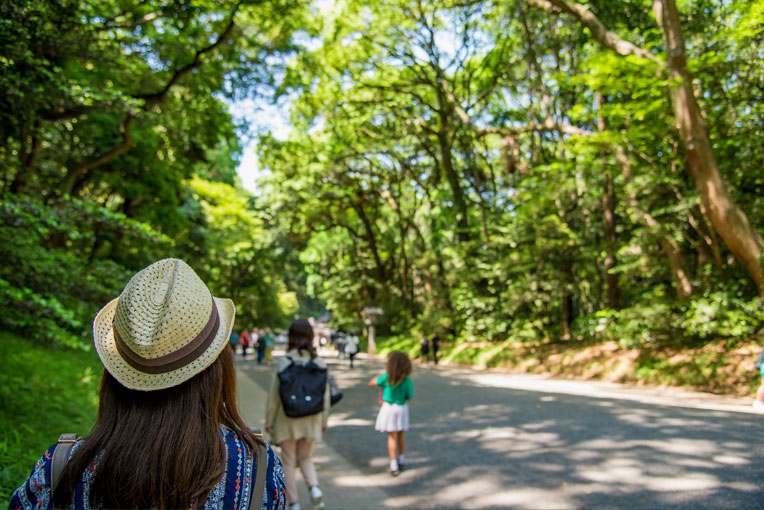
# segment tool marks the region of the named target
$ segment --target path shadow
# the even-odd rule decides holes
[[[501,388],[484,387],[470,380],[465,371],[435,370],[418,366],[414,375],[415,397],[411,404],[412,426],[406,437],[408,468],[399,478],[383,478],[384,489],[391,497],[379,507],[398,508],[738,508],[764,509],[764,417],[759,415],[645,404],[633,401]],[[376,390],[367,387],[368,379],[383,369],[381,361],[362,358],[352,370],[329,359],[330,368],[344,391],[344,398],[333,410],[333,424],[325,441],[363,474],[377,476],[386,469],[385,437],[372,429],[378,408]]]

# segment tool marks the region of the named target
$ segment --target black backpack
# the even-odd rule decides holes
[[[295,363],[291,357],[287,356],[290,362],[288,366],[278,373],[280,386],[279,393],[285,413],[288,417],[297,418],[317,414],[324,410],[324,397],[328,376],[327,369],[319,367],[314,361],[315,355],[305,364]]]
[[[764,362],[764,348],[760,353],[754,364],[756,369],[760,370],[762,365]]]

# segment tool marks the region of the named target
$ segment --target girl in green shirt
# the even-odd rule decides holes
[[[404,457],[405,443],[404,432],[409,428],[409,411],[407,403],[413,396],[413,383],[409,377],[412,370],[412,364],[407,354],[395,350],[389,356],[387,362],[386,373],[371,379],[369,383],[369,387],[379,387],[383,389],[382,396],[383,402],[376,421],[375,429],[381,432],[386,432],[388,437],[388,450],[390,461],[390,473],[394,476],[399,475],[401,470],[404,466]]]

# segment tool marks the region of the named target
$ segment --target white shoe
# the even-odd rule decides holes
[[[754,400],[753,404],[752,404],[754,409],[761,411],[764,411],[764,401],[756,400]]]
[[[322,492],[317,485],[311,487],[309,492],[311,497],[313,510],[323,509],[325,506],[323,500],[323,496]]]
[[[288,505],[288,509],[291,510],[301,510],[301,506],[300,506],[299,502],[298,502]]]

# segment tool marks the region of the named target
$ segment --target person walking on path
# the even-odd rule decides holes
[[[429,342],[427,338],[423,337],[420,342],[420,348],[421,356],[422,358],[425,363],[428,361],[429,357]]]
[[[756,361],[757,368],[759,369],[761,377],[761,382],[759,387],[756,393],[755,399],[753,403],[753,407],[759,411],[764,412],[764,347],[762,347],[762,351]]]
[[[358,353],[359,347],[359,339],[357,335],[356,337],[355,331],[351,330],[349,334],[345,340],[345,352],[349,358],[350,362],[350,368],[353,369],[354,359],[355,355]]]
[[[432,337],[431,344],[431,348],[433,355],[433,360],[434,364],[438,365],[438,355],[440,339],[437,333]]]
[[[240,342],[242,346],[242,358],[245,358],[247,353],[247,349],[250,344],[250,333],[245,329],[241,332],[240,337]]]
[[[265,429],[275,444],[280,444],[286,487],[286,497],[290,510],[300,510],[296,478],[296,469],[298,465],[308,486],[314,509],[324,507],[323,498],[313,461],[315,443],[327,430],[331,399],[330,385],[326,383],[323,393],[323,407],[319,413],[295,418],[287,416],[279,393],[280,384],[279,373],[287,369],[293,364],[307,364],[311,361],[320,368],[326,370],[326,362],[317,355],[313,342],[313,329],[307,320],[300,319],[293,322],[289,329],[287,351],[286,355],[278,359],[271,385],[266,407]]]
[[[261,334],[258,338],[257,342],[255,346],[257,354],[257,363],[260,364],[264,363],[266,352],[266,343],[265,334]]]
[[[264,440],[245,426],[238,410],[233,348],[228,344],[236,311],[232,300],[213,297],[204,283],[184,261],[164,258],[133,275],[118,298],[111,301],[96,315],[93,325],[94,346],[105,369],[102,376],[97,420],[91,434],[83,440],[67,433],[45,452],[24,484],[12,494],[9,507],[26,509],[73,508],[261,508],[280,509],[285,505],[283,472],[280,460]]]
[[[240,341],[240,336],[238,332],[232,331],[230,334],[229,340],[235,354]]]
[[[337,358],[344,357],[346,354],[346,336],[341,328],[337,333],[337,336],[335,344],[337,351]]]
[[[383,389],[383,402],[378,414],[375,426],[376,431],[387,433],[387,445],[390,462],[389,469],[392,476],[398,476],[405,465],[405,440],[404,433],[409,427],[409,411],[408,402],[413,396],[413,384],[409,376],[412,371],[412,364],[407,354],[397,351],[393,351],[388,358],[385,373],[369,381],[369,387],[379,387]]]
[[[264,332],[263,337],[265,344],[265,361],[268,362],[272,359],[272,353],[274,345],[275,337],[271,329],[267,327]]]

